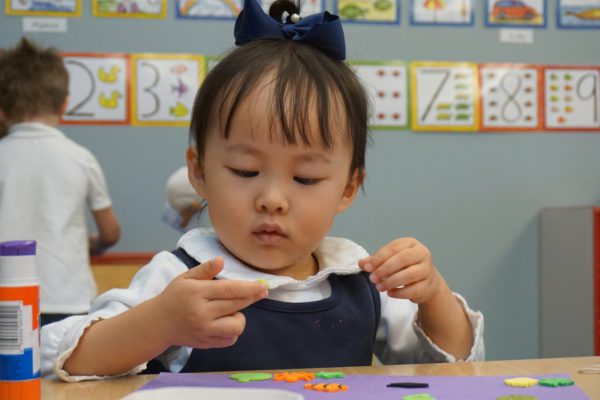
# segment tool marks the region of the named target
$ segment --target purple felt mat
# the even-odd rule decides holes
[[[265,388],[289,390],[303,395],[307,400],[336,399],[362,400],[366,399],[387,400],[399,400],[407,394],[428,393],[438,400],[495,400],[502,395],[530,395],[535,396],[540,400],[590,400],[577,386],[559,387],[553,388],[536,385],[528,388],[509,387],[504,383],[504,379],[518,377],[517,375],[503,376],[466,377],[458,376],[401,376],[379,375],[348,375],[344,378],[338,379],[314,379],[309,383],[341,383],[350,387],[346,392],[325,393],[304,389],[304,380],[297,383],[278,382],[273,380],[244,383],[239,383],[229,378],[229,374],[185,374],[163,373],[138,390],[144,390],[175,386],[196,387],[257,388]],[[427,382],[431,387],[424,389],[386,388],[389,382]],[[571,378],[567,375],[561,374],[530,375],[534,379],[551,378]]]

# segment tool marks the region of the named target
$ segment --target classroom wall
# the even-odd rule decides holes
[[[539,355],[538,227],[540,211],[543,207],[594,204],[600,203],[600,133],[416,133],[409,131],[375,131],[367,157],[368,174],[364,193],[349,210],[336,221],[331,234],[352,238],[373,252],[392,238],[411,235],[427,245],[433,253],[436,264],[453,289],[463,294],[474,308],[485,313],[487,359],[535,358]],[[71,138],[92,150],[104,168],[116,211],[123,228],[122,237],[114,252],[142,252],[174,248],[179,234],[159,220],[165,199],[164,184],[170,173],[183,164],[187,133],[185,128],[64,126],[63,130]],[[534,45],[499,44],[499,29],[484,29],[482,20],[483,6],[478,0],[474,28],[413,27],[409,25],[407,0],[402,2],[401,26],[345,25],[349,58],[380,60],[388,59],[493,62],[600,65],[600,30],[559,30],[555,28],[555,0],[550,0],[548,29],[534,29]],[[167,20],[92,19],[89,3],[85,0],[82,18],[68,19],[68,34],[32,34],[28,36],[44,44],[56,46],[65,51],[122,52],[195,52],[212,55],[219,54],[233,45],[233,21],[177,20],[170,5]],[[12,46],[23,34],[21,17],[7,16],[0,11],[0,47]]]

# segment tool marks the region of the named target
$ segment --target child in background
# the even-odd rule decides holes
[[[162,218],[163,222],[176,229],[182,232],[192,229],[195,225],[193,220],[200,215],[200,212],[205,208],[206,203],[196,192],[194,188],[189,182],[187,167],[181,167],[169,176],[166,185],[166,191],[167,203]]]
[[[0,140],[0,241],[17,240],[36,240],[38,248],[36,259],[40,281],[41,325],[58,320],[72,314],[84,314],[89,311],[91,302],[96,296],[96,288],[89,264],[89,253],[99,254],[118,240],[120,232],[119,224],[113,212],[104,177],[98,162],[90,152],[69,139],[56,128],[66,107],[68,91],[68,73],[58,52],[52,49],[43,49],[23,38],[17,46],[0,55],[0,120],[7,130]],[[86,222],[86,201],[92,212],[99,233],[88,236]]]
[[[354,72],[344,63],[345,47],[339,18],[326,12],[300,19],[297,5],[286,0],[276,0],[267,16],[255,0],[247,0],[235,26],[237,48],[219,62],[207,76],[195,100],[191,127],[192,146],[187,149],[188,176],[197,193],[207,200],[212,229],[194,229],[182,236],[174,252],[160,252],[136,275],[128,289],[114,289],[97,298],[88,316],[75,316],[42,329],[42,370],[45,377],[56,375],[67,382],[143,372],[151,359],[152,371],[191,372],[330,367],[370,365],[378,326],[385,326],[386,362],[402,363],[483,360],[483,315],[470,309],[459,295],[453,293],[437,270],[426,247],[413,238],[399,238],[387,244],[371,255],[351,240],[325,237],[336,215],[351,205],[364,180],[368,113],[368,99]]]

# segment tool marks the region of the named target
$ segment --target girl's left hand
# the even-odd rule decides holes
[[[432,256],[429,250],[421,243],[413,238],[399,238],[387,244],[370,256],[359,261],[359,267],[363,270],[370,273],[370,278],[379,291],[387,291],[389,296],[401,299],[407,299],[418,304],[423,304],[434,298],[442,285],[443,279],[433,264]]]

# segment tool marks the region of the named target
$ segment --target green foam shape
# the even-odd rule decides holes
[[[329,372],[324,371],[320,371],[315,374],[316,379],[317,378],[330,379],[344,378],[345,374],[341,371]]]
[[[547,378],[539,380],[538,384],[542,386],[550,387],[569,386],[570,386],[574,385],[574,381],[570,379],[564,378]]]
[[[243,383],[253,381],[259,381],[268,380],[272,378],[272,374],[266,373],[238,373],[230,375],[230,378],[239,382]]]
[[[406,395],[401,398],[404,400],[436,400],[434,397],[427,393],[420,393],[416,394]]]

